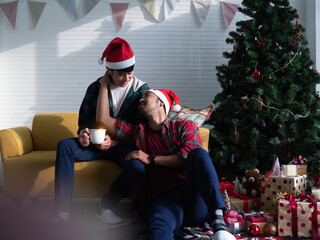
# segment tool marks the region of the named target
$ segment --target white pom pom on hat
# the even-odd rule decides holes
[[[102,65],[103,63],[103,61],[100,57],[98,60],[99,65]]]
[[[155,94],[165,105],[165,111],[167,116],[170,111],[171,110],[176,111],[180,111],[181,107],[179,104],[180,99],[173,91],[164,89],[149,89],[146,91],[149,91]],[[174,103],[175,101],[175,105]]]
[[[181,106],[178,104],[176,104],[172,106],[171,110],[174,111],[179,112],[181,110]]]
[[[135,64],[135,55],[130,46],[128,42],[122,38],[116,37],[110,42],[104,51],[101,58],[98,59],[98,62],[101,66],[105,60],[106,66],[111,69],[124,69],[130,67]]]

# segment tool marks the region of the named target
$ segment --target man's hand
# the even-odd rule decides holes
[[[112,141],[109,135],[107,135],[106,134],[105,139],[101,144],[95,144],[95,147],[100,150],[103,151],[104,151],[108,150],[111,146]]]
[[[80,130],[80,133],[78,137],[79,141],[81,145],[81,146],[85,147],[89,146],[90,142],[89,138],[89,134],[90,132],[88,128],[87,128]]]
[[[148,159],[149,155],[144,152],[140,150],[135,150],[137,151],[134,151],[130,153],[126,156],[125,160],[138,159],[145,164],[150,164],[150,160]]]
[[[101,85],[105,87],[107,87],[111,81],[110,77],[111,79],[111,77],[109,73],[108,74],[108,69],[105,73],[105,74],[101,81]]]

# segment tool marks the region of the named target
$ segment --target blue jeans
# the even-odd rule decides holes
[[[103,197],[101,203],[102,207],[112,209],[118,204],[122,196],[127,193],[144,174],[144,165],[139,159],[125,160],[126,155],[136,149],[133,147],[125,145],[118,145],[109,149],[106,151],[101,151],[91,144],[87,147],[82,147],[79,142],[78,138],[69,138],[59,142],[57,149],[57,153],[55,167],[55,203],[57,210],[62,211],[70,212],[71,208],[72,196],[74,180],[74,161],[91,161],[99,159],[108,159],[113,161],[123,169],[121,174],[112,184],[108,192]]]
[[[186,183],[168,191],[152,199],[150,203],[148,212],[149,232],[149,239],[152,240],[160,239],[173,240],[173,235],[174,231],[178,230],[182,225],[187,226],[195,226],[204,222],[209,215],[213,214],[216,209],[221,209],[225,210],[226,206],[222,195],[219,188],[219,181],[211,159],[208,153],[204,150],[200,148],[192,150],[188,155],[187,162],[187,178]]]

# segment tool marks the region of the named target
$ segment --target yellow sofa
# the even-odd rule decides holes
[[[78,113],[39,113],[34,116],[32,126],[32,130],[26,127],[18,127],[0,130],[0,148],[2,161],[4,181],[4,190],[5,196],[12,197],[29,197],[52,198],[54,195],[54,177],[56,150],[58,142],[63,139],[77,136],[78,120]],[[75,177],[73,198],[78,198],[83,197],[90,198],[100,198],[108,190],[110,185],[122,171],[120,167],[108,160],[97,160],[89,162],[75,162]],[[203,143],[203,147],[208,151],[209,130],[204,128],[200,128],[200,133]]]

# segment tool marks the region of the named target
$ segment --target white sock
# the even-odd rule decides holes
[[[108,224],[116,224],[121,222],[124,221],[111,210],[109,209],[105,209],[105,211],[104,209],[100,215],[96,215],[97,218],[102,222]]]

